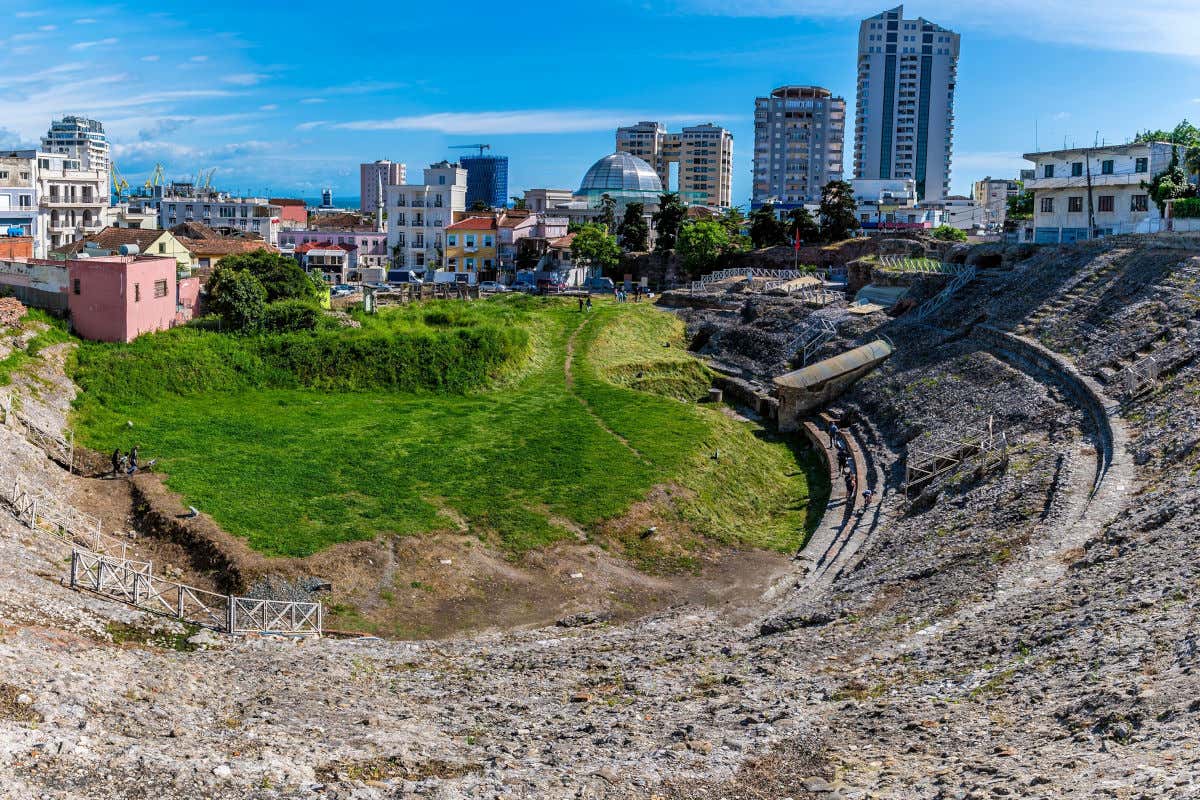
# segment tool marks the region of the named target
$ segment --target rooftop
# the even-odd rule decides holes
[[[497,223],[494,217],[470,217],[446,227],[446,231],[491,230],[496,230]]]

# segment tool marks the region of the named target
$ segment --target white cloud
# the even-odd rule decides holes
[[[1143,0],[1133,7],[1125,0],[1090,0],[1085,5],[1076,0],[975,0],[969,3],[946,3],[922,12],[940,24],[956,29],[980,31],[999,37],[1016,37],[1038,41],[1113,50],[1189,56],[1200,56],[1200,19],[1194,0]],[[741,0],[734,4],[726,0],[674,0],[674,7],[680,11],[720,16],[830,18],[857,20],[879,13],[885,5],[878,0]]]
[[[74,24],[94,24],[98,21],[93,18],[80,18],[74,20]]]
[[[296,127],[297,130],[308,131],[331,124],[329,120],[318,120],[316,121],[310,121],[298,124]]]
[[[273,111],[278,110],[279,106],[276,104],[267,104],[259,106],[259,111]]]
[[[202,63],[208,61],[208,55],[198,55],[190,57],[189,61],[196,63]]]
[[[57,30],[57,26],[52,24],[45,25],[39,26],[38,30],[44,32],[49,32]]]
[[[239,86],[252,86],[270,77],[260,73],[238,73],[224,76],[221,80],[227,83]]]
[[[310,97],[301,100],[300,102],[303,104],[308,104],[308,105],[325,103],[327,101],[323,98],[315,97]]]
[[[46,12],[38,11],[17,11],[14,16],[17,18],[32,18],[41,16]]]
[[[514,110],[510,111],[450,112],[397,117],[391,119],[354,121],[337,124],[335,128],[351,130],[400,130],[433,131],[451,134],[481,133],[502,134],[529,134],[570,133],[610,130],[640,119],[654,118],[664,122],[725,119],[723,115],[705,114],[649,114],[643,111],[601,110]]]
[[[117,44],[120,41],[115,37],[110,37],[99,40],[79,42],[71,45],[71,50],[85,50],[100,46],[109,46]]]
[[[160,56],[151,54],[141,57],[140,61],[149,62],[156,62],[160,60]]]

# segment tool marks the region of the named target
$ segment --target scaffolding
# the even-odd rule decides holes
[[[993,421],[990,417],[986,425],[958,427],[951,431],[938,434],[922,444],[910,449],[906,462],[903,489],[907,502],[936,479],[957,470],[969,462],[974,462],[979,471],[986,471],[1008,460],[1008,444],[1006,432],[995,428]]]
[[[828,319],[821,317],[811,317],[800,330],[796,338],[789,344],[789,348],[801,355],[801,366],[807,366],[810,356],[816,353],[820,347],[833,338],[837,334],[836,326]]]
[[[1121,383],[1125,393],[1126,399],[1132,399],[1157,386],[1161,368],[1160,362],[1153,356],[1148,356],[1121,371],[1120,375]]]

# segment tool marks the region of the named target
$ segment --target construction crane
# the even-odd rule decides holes
[[[208,172],[199,188],[206,189],[212,189],[212,179],[215,172],[217,168],[211,168]]]
[[[468,145],[449,146],[451,147],[449,149],[479,149],[479,155],[482,157],[485,150],[491,149],[491,144],[470,144]]]
[[[162,163],[156,163],[155,168],[143,186],[148,190],[163,184],[165,179],[164,169]]]
[[[110,161],[110,174],[113,194],[116,198],[118,203],[127,198],[130,186],[117,167],[115,161]]]

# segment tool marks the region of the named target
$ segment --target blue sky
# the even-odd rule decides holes
[[[406,162],[413,180],[427,163],[460,154],[447,145],[486,142],[510,159],[510,195],[532,186],[574,188],[591,162],[612,150],[615,126],[651,118],[672,126],[714,120],[734,132],[734,202],[745,204],[750,191],[753,98],[782,83],[823,84],[853,104],[857,21],[891,5],[861,0],[596,0],[555,4],[401,3],[257,2],[237,5],[221,15],[202,4],[165,2],[118,4],[0,0],[0,147],[35,142],[55,115],[81,112],[105,121],[120,168],[135,185],[160,161],[170,177],[194,176],[199,169],[216,168],[214,183],[227,190],[313,197],[327,184],[341,197],[358,194],[358,163],[383,157]],[[962,32],[952,189],[963,194],[979,176],[1013,174],[1037,140],[1044,149],[1102,138],[1122,142],[1144,127],[1170,127],[1182,118],[1200,119],[1200,19],[1194,0],[1088,0],[975,0],[969,3],[930,0],[906,4],[906,17],[922,16]]]

